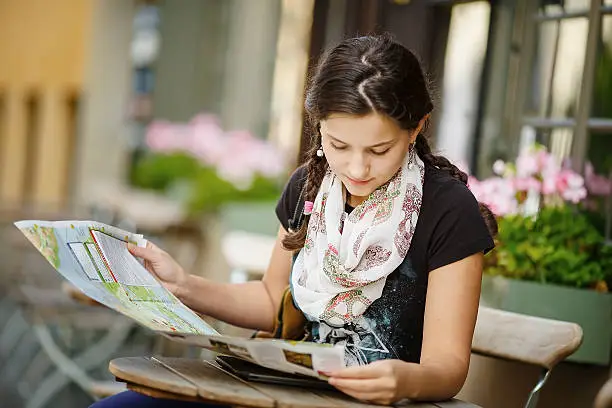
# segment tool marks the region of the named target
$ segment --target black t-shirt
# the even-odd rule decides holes
[[[333,343],[343,342],[347,347],[347,365],[364,364],[378,359],[393,358],[414,362],[420,361],[425,302],[429,272],[479,252],[487,252],[493,248],[494,242],[480,213],[477,201],[465,184],[454,178],[447,171],[426,165],[422,204],[414,235],[407,255],[404,261],[387,279],[382,296],[371,304],[362,317],[340,328],[330,327],[323,322],[313,322],[313,341]],[[292,175],[286,186],[276,207],[277,216],[284,228],[288,230],[290,220],[294,217],[300,196],[306,177],[306,168],[300,167]]]

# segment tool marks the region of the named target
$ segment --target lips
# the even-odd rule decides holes
[[[353,179],[349,177],[347,177],[348,181],[352,184],[357,185],[365,185],[369,183],[372,179],[363,180],[359,180]]]

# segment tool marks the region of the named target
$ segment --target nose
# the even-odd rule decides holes
[[[368,159],[366,155],[362,153],[356,152],[351,158],[349,163],[348,170],[348,176],[356,180],[366,180],[368,177],[370,169],[370,164]]]

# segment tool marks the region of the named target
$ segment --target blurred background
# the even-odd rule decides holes
[[[262,277],[278,225],[273,209],[288,175],[299,164],[311,134],[303,118],[303,97],[308,75],[323,49],[349,36],[388,31],[419,56],[429,79],[436,106],[428,134],[436,150],[469,172],[472,192],[496,211],[501,227],[497,252],[488,258],[481,303],[507,310],[580,323],[586,335],[579,351],[555,370],[540,399],[540,407],[589,407],[611,372],[612,302],[608,289],[612,283],[612,0],[76,0],[0,0],[0,328],[0,394],[6,407],[86,406],[98,397],[118,392],[107,369],[108,361],[117,356],[157,354],[195,356],[199,351],[171,345],[112,311],[75,301],[59,276],[11,224],[17,219],[91,219],[142,233],[165,248],[190,271],[212,279],[237,282]],[[473,356],[468,381],[459,397],[486,407],[520,407],[540,373],[534,366]],[[250,334],[212,321],[224,333]]]

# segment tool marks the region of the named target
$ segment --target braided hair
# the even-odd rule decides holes
[[[329,49],[322,57],[313,75],[310,79],[305,102],[305,108],[312,134],[309,148],[306,152],[304,165],[307,175],[302,196],[305,201],[314,201],[328,167],[326,159],[318,156],[317,151],[322,142],[318,124],[334,113],[343,113],[358,116],[364,116],[373,113],[381,114],[391,118],[403,129],[412,131],[418,128],[420,123],[434,108],[419,61],[413,53],[387,35],[379,36],[366,36],[348,39]],[[426,165],[448,171],[453,178],[467,184],[468,176],[444,157],[433,154],[425,136],[421,132],[415,139],[416,152]],[[298,230],[289,232],[282,244],[287,250],[298,250],[304,246],[309,216],[305,217]],[[483,204],[479,204],[480,210],[492,236],[497,234],[497,224],[491,211]]]

